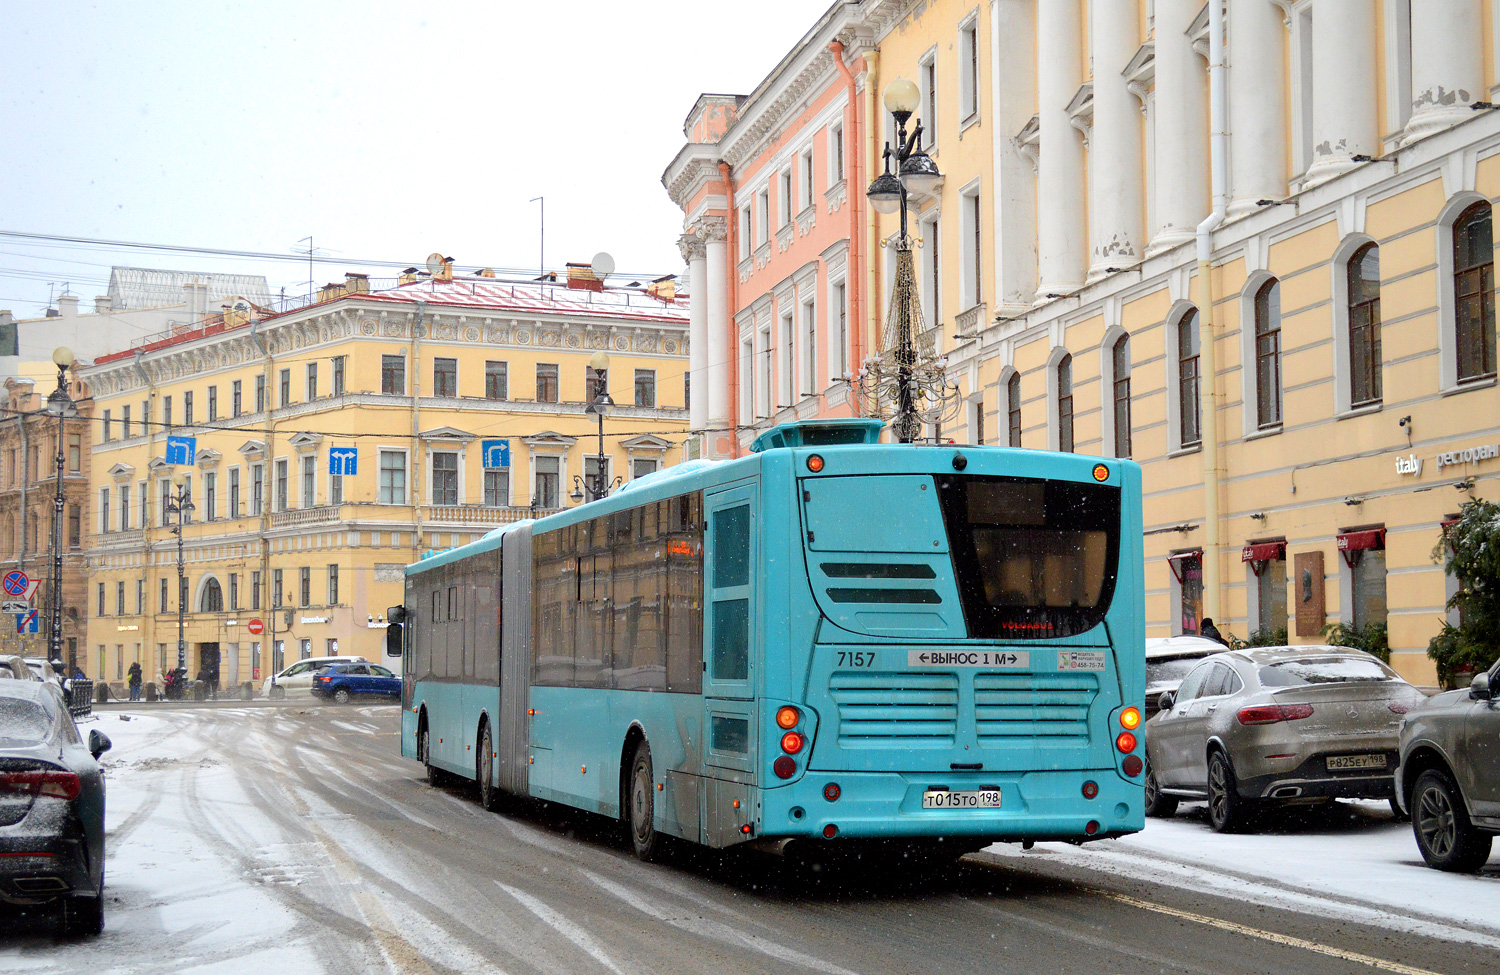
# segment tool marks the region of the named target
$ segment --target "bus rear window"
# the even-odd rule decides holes
[[[1116,487],[1063,481],[943,475],[936,479],[969,635],[974,638],[1055,638],[1084,632],[1096,626],[1107,614],[1115,587],[1119,549],[1120,492]]]

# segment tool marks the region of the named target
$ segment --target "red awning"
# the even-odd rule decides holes
[[[1178,563],[1188,559],[1201,559],[1203,553],[1201,549],[1189,551],[1174,553],[1168,556],[1169,567],[1179,585],[1183,582],[1183,576]]]
[[[1246,545],[1242,550],[1242,562],[1255,562],[1277,560],[1285,560],[1286,541],[1273,541]]]
[[[1376,528],[1365,530],[1337,534],[1337,547],[1340,552],[1347,552],[1367,550],[1377,550],[1385,548],[1385,528]]]

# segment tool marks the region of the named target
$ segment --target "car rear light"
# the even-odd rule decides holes
[[[1098,787],[1096,782],[1092,781],[1085,781],[1082,786],[1082,794],[1085,799],[1093,799],[1097,797],[1098,793]]]
[[[793,759],[785,755],[777,758],[773,764],[773,771],[780,779],[790,779],[796,772],[796,764]]]
[[[77,798],[81,791],[81,781],[74,772],[58,771],[36,771],[0,773],[0,791],[61,798],[70,801]]]
[[[1413,703],[1400,701],[1390,701],[1387,706],[1391,712],[1399,715],[1403,715],[1409,713],[1415,705]]]
[[[791,706],[784,706],[779,708],[776,714],[776,721],[779,727],[785,730],[789,730],[797,725],[801,717],[800,711],[796,708]]]
[[[1141,720],[1141,712],[1136,708],[1132,706],[1127,708],[1122,711],[1119,717],[1119,721],[1122,727],[1128,730],[1133,730],[1140,726]]]
[[[805,738],[797,732],[790,731],[783,735],[780,742],[782,750],[788,754],[794,755],[800,753],[805,744]]]
[[[1122,769],[1127,776],[1132,777],[1138,776],[1143,771],[1143,761],[1140,756],[1132,754],[1126,757],[1122,764]]]
[[[1260,705],[1241,708],[1237,713],[1237,721],[1244,726],[1273,724],[1278,722],[1302,719],[1312,716],[1313,708],[1306,704],[1293,704],[1291,705]]]
[[[823,790],[824,799],[830,802],[835,802],[841,797],[841,789],[839,785],[835,783],[828,783]]]
[[[1133,752],[1136,748],[1138,743],[1136,736],[1131,732],[1127,731],[1123,731],[1116,738],[1115,743],[1118,750],[1123,753]]]

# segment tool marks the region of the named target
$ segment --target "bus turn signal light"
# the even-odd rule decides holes
[[[1119,717],[1119,721],[1122,727],[1128,730],[1134,730],[1141,724],[1141,715],[1139,709],[1132,707],[1128,707],[1121,712]]]
[[[776,714],[776,721],[779,727],[785,730],[793,729],[800,720],[801,715],[797,708],[790,706],[784,706],[779,708]]]
[[[1137,737],[1131,732],[1127,731],[1123,731],[1116,737],[1116,746],[1119,751],[1123,753],[1133,752],[1137,746]]]
[[[1109,470],[1104,464],[1098,464],[1093,467],[1092,474],[1093,478],[1098,482],[1103,482],[1107,480],[1109,476]]]
[[[822,471],[824,467],[824,460],[820,455],[814,454],[808,457],[806,463],[807,469],[813,473],[818,473]]]
[[[794,731],[789,731],[781,737],[781,746],[784,752],[793,755],[800,753],[804,746],[805,742],[805,738],[800,734]]]

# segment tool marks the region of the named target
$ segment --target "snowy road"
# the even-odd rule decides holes
[[[754,856],[691,855],[663,867],[636,863],[607,822],[529,803],[486,814],[467,790],[427,788],[416,765],[396,756],[397,711],[391,706],[105,710],[95,725],[111,736],[107,932],[93,941],[59,942],[44,919],[22,916],[0,921],[0,969],[9,972],[328,972],[685,973],[1206,972],[1490,972],[1500,944],[1500,854],[1479,877],[1452,877],[1422,867],[1407,827],[1374,804],[1286,821],[1268,835],[1219,837],[1189,809],[1133,838],[1079,847],[993,848],[938,876],[911,876],[892,868],[878,878],[813,882],[784,863]]]

